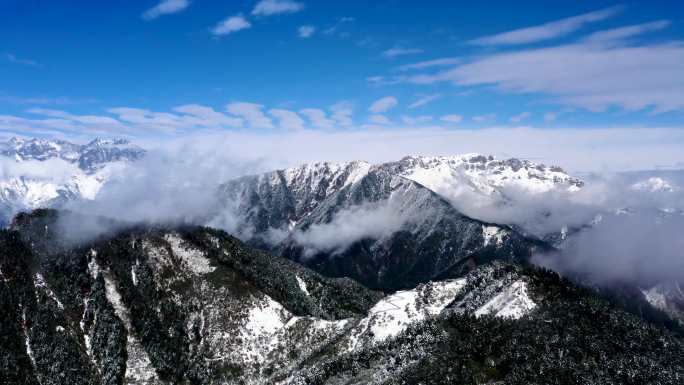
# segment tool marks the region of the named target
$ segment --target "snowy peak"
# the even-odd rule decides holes
[[[145,151],[141,148],[132,144],[126,139],[105,140],[97,138],[81,148],[78,164],[81,169],[93,172],[107,163],[121,161],[132,161],[140,159],[145,155]]]
[[[489,195],[500,192],[502,188],[513,187],[532,193],[545,192],[555,188],[562,188],[572,191],[583,187],[582,181],[569,175],[560,167],[548,166],[525,160],[514,158],[499,160],[493,157],[474,153],[460,155],[431,157],[417,156],[406,157],[395,163],[388,163],[386,167],[391,167],[397,173],[424,185],[438,193],[448,187],[455,188],[462,186],[468,186],[480,193]]]
[[[361,161],[351,161],[353,162],[332,163],[326,162],[305,164],[298,167],[285,169],[280,172],[282,175],[287,186],[293,189],[304,189],[314,193],[319,196],[326,196],[348,185],[356,182],[365,176],[368,172],[371,166],[369,163]]]
[[[21,161],[27,161],[31,160],[44,161],[50,159],[60,159],[77,164],[79,168],[87,172],[94,172],[107,163],[119,161],[134,161],[144,156],[144,150],[125,139],[102,139],[98,138],[84,145],[75,144],[63,140],[27,139],[14,137],[3,143],[0,143],[0,154]]]
[[[0,143],[0,154],[6,156],[14,158],[19,161],[33,160],[37,160],[41,161],[53,158],[58,158],[72,162],[78,159],[80,146],[75,144],[60,140],[28,139],[13,137],[5,143]]]

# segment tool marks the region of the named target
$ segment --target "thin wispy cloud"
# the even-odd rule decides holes
[[[97,103],[98,99],[91,98],[77,99],[65,97],[23,97],[11,95],[4,95],[0,94],[0,101],[9,103],[23,105],[21,104],[32,105],[66,105],[89,104]]]
[[[246,29],[251,28],[252,24],[240,14],[238,14],[227,18],[220,22],[211,30],[212,34],[217,36],[226,35],[242,30]]]
[[[398,105],[398,101],[396,97],[392,96],[388,96],[381,98],[372,103],[370,107],[369,106],[369,111],[373,113],[382,113],[387,111],[393,108]]]
[[[413,48],[393,47],[382,52],[382,56],[388,58],[394,58],[400,56],[419,54],[423,52],[423,49]]]
[[[621,39],[664,27],[666,23],[658,22],[648,26],[632,27],[595,33],[590,41],[582,40],[576,43],[540,48],[532,48],[480,56],[471,61],[449,70],[433,73],[418,74],[408,77],[405,81],[418,84],[431,84],[439,82],[446,82],[461,86],[495,85],[499,90],[509,93],[537,93],[547,95],[548,102],[597,111],[603,111],[613,106],[632,111],[650,109],[655,113],[680,110],[684,109],[684,42],[680,41],[636,43],[630,40]]]
[[[298,36],[302,38],[307,38],[311,37],[315,33],[316,29],[314,26],[308,25],[303,25],[298,28]]]
[[[646,33],[661,30],[670,26],[672,24],[667,20],[660,20],[658,21],[623,27],[609,30],[601,31],[593,33],[584,39],[585,42],[598,43],[604,44],[616,41],[620,41],[632,37]]]
[[[402,115],[401,117],[401,121],[405,124],[409,126],[416,126],[423,125],[432,121],[434,117],[425,115],[413,117],[413,116]]]
[[[6,53],[5,57],[9,62],[20,65],[38,68],[40,68],[44,66],[40,63],[34,60],[24,58],[20,58],[15,55],[16,54],[10,53]]]
[[[341,31],[342,27],[346,24],[354,22],[356,18],[350,17],[340,17],[335,23],[335,24],[323,30],[322,33],[326,35],[337,35],[341,37],[345,37],[348,36],[348,32]]]
[[[492,121],[496,118],[496,114],[492,113],[481,115],[480,115],[472,117],[472,120],[477,123],[491,122]]]
[[[412,109],[424,106],[432,102],[441,98],[443,96],[440,94],[432,94],[430,95],[424,95],[419,98],[408,106],[409,109]]]
[[[461,115],[455,114],[448,114],[450,115],[445,115],[441,117],[440,118],[441,121],[454,124],[462,122],[463,118]]]
[[[625,8],[622,6],[616,6],[596,11],[551,22],[536,26],[519,29],[514,30],[490,36],[481,37],[470,41],[471,44],[487,46],[492,45],[512,45],[533,43],[561,37],[576,31],[588,24],[598,22],[609,18],[615,15]]]
[[[444,58],[436,59],[403,65],[396,67],[396,70],[401,71],[420,70],[429,68],[446,66],[455,65],[463,61],[459,58],[453,57],[448,57]]]
[[[513,116],[508,120],[513,123],[519,123],[523,120],[529,118],[531,115],[531,113],[526,111],[524,112],[520,112],[522,113]]]
[[[383,115],[379,114],[374,114],[369,117],[369,121],[374,124],[385,125],[390,124],[391,120],[387,117]]]
[[[190,0],[163,0],[155,6],[149,9],[142,14],[142,18],[146,20],[152,20],[162,16],[167,15],[178,13],[188,8],[190,4]]]
[[[304,9],[304,5],[303,3],[290,0],[263,0],[258,2],[252,10],[251,14],[255,16],[268,16],[280,14],[296,13]]]

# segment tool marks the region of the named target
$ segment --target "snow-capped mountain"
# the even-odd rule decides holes
[[[496,161],[491,157],[465,155],[450,157],[406,157],[399,161],[374,165],[365,162],[333,163],[318,163],[242,178],[226,183],[221,189],[221,197],[239,219],[241,236],[252,244],[302,262],[328,275],[353,277],[372,287],[396,288],[438,277],[450,269],[464,271],[479,261],[493,258],[523,259],[546,246],[541,242],[527,238],[508,226],[479,221],[461,214],[445,197],[447,184],[453,188],[467,188],[489,198],[496,195],[504,199],[504,188],[511,186],[524,187],[532,192],[560,188],[573,190],[582,187],[582,182],[565,174],[562,170],[515,159]]]
[[[74,215],[43,210],[18,216],[11,230],[0,231],[0,321],[3,343],[0,347],[0,375],[6,384],[150,384],[183,383],[208,384],[326,384],[469,383],[475,377],[487,382],[520,383],[558,382],[570,375],[609,384],[629,370],[635,384],[647,377],[657,383],[674,384],[681,373],[684,345],[679,339],[620,310],[548,272],[501,263],[480,267],[463,277],[447,277],[383,296],[348,279],[327,278],[289,260],[252,250],[224,232],[200,227],[138,227],[123,229],[72,247],[63,241],[64,231],[79,231],[58,226],[62,215]],[[90,223],[94,218],[74,217],[69,223]],[[639,347],[639,361],[632,360],[634,346]]]
[[[92,172],[108,163],[123,160],[130,161],[139,159],[146,154],[144,150],[125,139],[105,139],[97,138],[84,145],[75,144],[63,140],[27,139],[14,137],[3,143],[0,143],[0,155],[14,158],[18,161],[60,159],[77,164],[80,169],[88,172]]]
[[[553,189],[564,189],[573,191],[582,187],[584,183],[580,179],[572,177],[559,167],[539,164],[530,161],[513,158],[505,160],[498,160],[493,157],[479,154],[464,154],[462,155],[433,157],[411,156],[406,157],[397,162],[388,163],[384,166],[388,168],[394,173],[415,181],[448,198],[454,194],[453,189],[467,189],[485,195],[495,195],[503,199],[506,195],[506,190],[514,188],[533,194],[549,191]]]
[[[5,225],[16,212],[43,207],[60,207],[64,202],[82,199],[93,199],[103,184],[121,165],[144,157],[145,151],[124,139],[107,140],[96,139],[84,145],[80,145],[61,140],[28,139],[12,138],[0,145],[0,153],[4,158],[0,160],[5,164],[0,180],[0,223]]]

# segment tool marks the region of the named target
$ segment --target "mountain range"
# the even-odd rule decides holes
[[[101,187],[124,163],[141,159],[146,151],[124,139],[107,140],[95,139],[85,145],[81,145],[61,140],[25,139],[14,137],[0,144],[0,153],[7,161],[24,165],[16,171],[11,171],[18,167],[5,167],[0,183],[0,224],[6,225],[15,214],[21,211],[45,207],[61,207],[65,202],[83,199],[94,199]],[[50,165],[41,166],[35,162],[46,162]]]
[[[145,150],[125,140],[95,140],[82,146],[63,141],[13,139],[0,145],[5,170],[0,181],[0,207],[5,229],[0,231],[0,300],[3,306],[0,383],[59,384],[265,384],[550,383],[572,383],[572,379],[585,378],[587,383],[681,383],[684,373],[683,347],[684,297],[682,283],[672,279],[641,286],[631,281],[605,287],[575,276],[577,284],[531,264],[534,256],[560,254],[588,235],[644,210],[629,207],[611,212],[591,212],[591,222],[572,228],[560,225],[543,234],[530,230],[553,214],[540,209],[519,221],[492,221],[474,214],[468,207],[505,211],[519,204],[519,198],[543,200],[557,194],[573,196],[586,188],[585,182],[556,167],[515,159],[500,160],[478,154],[438,157],[409,156],[397,161],[375,164],[359,161],[337,163],[321,162],[232,179],[219,184],[200,223],[133,223],[69,211],[39,209],[77,207],[80,201],[95,201],[109,181],[122,178],[131,163],[145,160]],[[679,187],[664,177],[647,177],[629,183],[640,194],[676,194]],[[654,211],[656,223],[679,218],[679,211],[661,207]]]
[[[0,301],[4,310],[0,315],[0,378],[4,384],[346,384],[468,384],[497,383],[524,384],[565,383],[582,377],[587,383],[680,384],[684,374],[684,345],[681,338],[613,305],[590,290],[579,288],[554,273],[528,266],[497,261],[477,268],[464,276],[448,276],[389,294],[373,291],[347,278],[328,278],[291,261],[252,249],[220,230],[193,226],[170,227],[117,224],[104,218],[87,218],[75,213],[39,210],[16,217],[10,229],[0,231]],[[65,225],[90,222],[113,227],[118,230],[75,245],[63,237]]]

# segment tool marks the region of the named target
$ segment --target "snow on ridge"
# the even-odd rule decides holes
[[[310,294],[307,287],[306,282],[299,277],[300,276],[295,276],[299,287],[301,291],[305,293],[308,296],[310,296]]]
[[[61,310],[65,309],[63,305],[56,295],[52,290],[47,284],[42,274],[37,272],[34,276],[33,282],[36,289],[41,288],[48,296],[48,297],[55,301],[59,309]],[[38,298],[36,292],[36,300]]]
[[[33,351],[31,347],[31,343],[27,327],[26,315],[26,311],[25,307],[22,311],[22,329],[24,336],[24,341],[26,352],[28,356],[35,373],[38,373],[35,358]],[[40,385],[41,383],[40,379],[37,374],[36,379]]]
[[[529,296],[526,282],[522,280],[517,280],[507,287],[501,292],[492,298],[480,308],[474,312],[477,317],[488,314],[492,314],[497,317],[505,318],[518,319],[527,314],[537,306]]]
[[[429,157],[405,157],[399,162],[404,164],[402,175],[423,185],[440,194],[454,195],[448,193],[450,189],[470,189],[489,195],[496,193],[501,187],[510,186],[533,193],[542,193],[559,187],[564,188],[571,192],[578,190],[582,185],[581,181],[568,175],[559,167],[547,166],[529,161],[516,159],[498,160],[491,156],[470,153],[461,155]]]
[[[283,329],[292,316],[281,304],[275,301],[269,295],[264,295],[263,299],[258,300],[254,307],[249,309],[244,327],[241,331],[242,338],[241,355],[246,361],[251,361],[259,363],[264,362],[269,352],[276,348],[279,342],[278,332]]]
[[[484,239],[483,246],[487,246],[494,240],[497,247],[503,243],[503,232],[501,228],[497,226],[492,226],[482,225],[482,231]]]
[[[157,374],[146,351],[137,337],[131,323],[130,314],[124,303],[116,285],[109,272],[101,267],[96,259],[97,252],[91,248],[90,253],[91,260],[88,265],[88,271],[93,278],[97,277],[98,273],[102,273],[105,285],[105,296],[107,300],[113,307],[116,315],[122,322],[127,331],[127,336],[126,347],[127,355],[125,379],[126,383],[158,383],[159,381]]]
[[[664,294],[659,289],[657,285],[647,290],[641,290],[643,295],[647,302],[657,309],[665,311],[668,309],[667,302]]]
[[[324,179],[327,179],[327,186],[325,194],[328,195],[334,192],[336,188],[342,188],[346,186],[357,182],[367,175],[373,165],[364,161],[351,161],[349,162],[324,162],[306,163],[302,165],[281,170],[285,179],[285,183],[289,186],[303,187],[305,182],[310,190],[316,190]]]
[[[440,313],[448,304],[452,302],[456,295],[465,285],[466,279],[455,279],[428,283],[411,290],[399,291],[382,299],[371,308],[367,317],[361,320],[354,330],[354,335],[350,336],[349,345],[350,350],[354,350],[359,340],[368,335],[373,343],[378,343],[396,336],[405,330],[410,325]]]
[[[189,246],[182,238],[175,234],[165,234],[165,239],[171,247],[173,254],[185,262],[190,270],[197,275],[210,273],[216,270],[216,267],[211,265],[211,262],[201,250]]]

